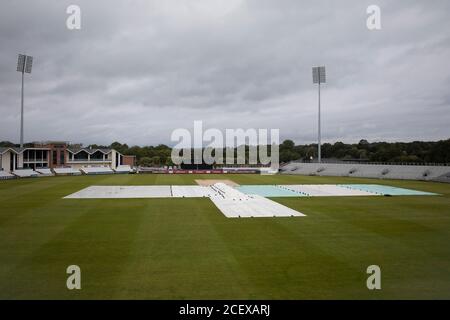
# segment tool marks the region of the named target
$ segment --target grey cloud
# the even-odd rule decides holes
[[[3,2],[0,14],[0,140],[18,141],[20,93],[20,74],[15,71],[16,53],[25,52],[35,57],[33,74],[26,79],[26,140],[61,139],[77,142],[107,144],[115,140],[133,144],[170,143],[170,135],[173,129],[181,127],[192,128],[194,120],[203,120],[205,127],[230,128],[280,128],[281,138],[291,138],[301,144],[316,140],[317,110],[317,92],[311,81],[311,65],[326,64],[328,82],[323,89],[323,133],[325,141],[390,140],[421,140],[449,138],[450,102],[449,95],[450,69],[447,61],[450,54],[450,4],[446,1],[376,1],[382,10],[382,30],[371,32],[366,29],[366,9],[373,1],[229,0],[178,1],[172,0],[146,1],[76,1],[82,11],[82,30],[70,31],[65,27],[66,9],[73,1],[43,1],[8,0]]]

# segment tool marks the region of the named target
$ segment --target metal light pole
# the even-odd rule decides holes
[[[33,57],[20,54],[18,56],[17,71],[22,73],[21,92],[21,118],[20,139],[20,147],[23,148],[24,134],[24,73],[31,73],[32,67]]]
[[[314,67],[312,68],[313,78],[313,82],[314,84],[318,83],[318,161],[320,164],[321,160],[321,93],[320,91],[321,87],[321,83],[326,83],[326,78],[325,67],[323,66],[317,66],[319,67]]]

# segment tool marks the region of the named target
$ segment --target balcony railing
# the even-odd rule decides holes
[[[113,160],[109,159],[104,159],[106,160],[100,159],[90,159],[90,160],[86,158],[87,159],[72,159],[74,160],[70,159],[66,161],[72,163],[79,162],[110,162]]]
[[[450,166],[450,163],[438,163],[416,162],[381,162],[359,161],[353,161],[335,160],[331,160],[331,161],[324,159],[323,158],[321,164],[348,164],[371,165],[400,165],[405,166],[403,165],[414,166]],[[294,160],[289,163],[311,163],[318,164],[317,158],[313,160]]]

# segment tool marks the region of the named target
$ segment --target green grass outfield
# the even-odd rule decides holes
[[[7,299],[224,299],[385,299],[450,298],[450,185],[426,182],[295,176],[223,175],[153,175],[149,174],[36,178],[0,182],[0,299]],[[207,199],[61,199],[67,195],[91,185],[195,184],[194,179],[230,179],[241,184],[360,183],[376,183],[440,193],[440,196],[273,198],[278,202],[304,213],[308,217],[294,218],[262,218],[228,219]],[[366,267],[374,263],[382,268],[382,291],[369,291],[366,287]],[[66,267],[73,264],[81,266],[82,289],[69,291],[66,287]]]

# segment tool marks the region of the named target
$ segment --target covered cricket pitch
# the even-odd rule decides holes
[[[450,252],[447,247],[450,240],[450,185],[429,182],[295,176],[225,175],[174,175],[142,174],[36,178],[0,181],[0,299],[30,298],[87,299],[336,299],[437,299],[450,298]],[[210,199],[197,188],[197,179],[229,180],[238,184],[234,187],[246,196],[258,190],[259,196],[305,215],[300,217],[228,219]],[[177,186],[176,194],[189,194],[196,197],[145,197],[135,198],[69,199],[65,197],[92,186],[144,187],[165,186]],[[400,195],[391,197],[358,195],[334,196],[285,196],[287,186],[309,185],[310,192],[329,192],[323,185],[360,185],[356,193],[379,190],[379,185],[433,193],[438,195]],[[379,265],[382,273],[382,289],[370,291],[366,286],[369,265]],[[78,265],[81,270],[81,290],[67,290],[66,285],[67,275],[66,270],[69,265]],[[276,190],[258,185],[279,186]],[[268,193],[277,191],[277,196]],[[294,191],[300,187],[289,187]]]

